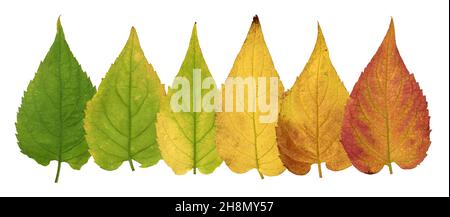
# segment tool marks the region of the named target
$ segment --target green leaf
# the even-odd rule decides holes
[[[202,99],[210,105],[213,98],[207,96],[217,92],[216,86],[201,52],[197,36],[196,25],[194,25],[188,50],[182,65],[176,78],[185,78],[188,82],[190,88],[185,91],[189,93],[189,97],[181,98],[181,100],[188,100],[184,111],[174,112],[171,106],[171,100],[177,92],[181,90],[178,85],[169,87],[168,96],[163,99],[160,114],[158,112],[157,131],[159,146],[163,159],[172,169],[177,174],[184,174],[192,169],[195,175],[197,168],[201,172],[207,174],[212,173],[222,162],[216,150],[215,141],[215,111],[201,111]],[[202,89],[202,80],[209,78],[209,85]],[[198,75],[202,75],[198,79],[194,79],[194,69]]]
[[[54,182],[58,182],[61,165],[62,162],[67,162],[74,169],[80,169],[89,159],[88,147],[85,140],[83,126],[84,110],[86,103],[95,93],[95,88],[88,77],[74,57],[65,39],[64,32],[58,18],[57,27],[57,33],[53,43],[43,62],[41,62],[33,80],[29,84],[27,90],[24,94],[17,116],[17,124],[16,122],[18,144],[22,152],[42,165],[46,166],[53,160],[58,161],[57,175]]]
[[[140,46],[138,37],[135,29],[133,26],[128,40],[124,48],[115,62],[110,68],[100,85],[97,94],[87,103],[85,124],[86,136],[89,147],[89,151],[94,158],[96,163],[102,168],[106,170],[116,170],[124,161],[128,161],[132,170],[134,171],[133,160],[139,162],[142,167],[148,167],[157,163],[161,159],[156,140],[156,132],[155,127],[156,115],[159,110],[160,99],[165,93],[164,88],[152,66],[148,63]]]

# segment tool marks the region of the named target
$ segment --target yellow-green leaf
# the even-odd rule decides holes
[[[222,162],[216,150],[215,137],[215,111],[202,111],[198,105],[202,105],[202,101],[211,93],[217,92],[216,87],[202,54],[197,36],[196,24],[194,26],[187,53],[181,67],[176,79],[186,79],[189,86],[186,90],[183,86],[178,87],[174,81],[175,86],[169,87],[168,93],[167,97],[164,97],[161,104],[161,110],[158,114],[157,125],[157,131],[159,147],[164,160],[172,169],[177,174],[183,174],[193,169],[194,175],[197,169],[201,172],[207,174],[212,173]],[[174,111],[171,105],[172,98],[178,91],[184,91],[190,95],[180,100],[187,100],[188,111]],[[209,79],[210,83],[206,87],[202,88],[202,83]]]
[[[142,167],[146,167],[156,164],[160,159],[160,155],[156,139],[156,132],[155,125],[157,112],[159,111],[160,99],[164,94],[164,88],[152,66],[148,63],[140,46],[136,30],[132,28],[129,38],[124,48],[115,62],[110,68],[100,85],[97,94],[87,103],[85,124],[86,136],[89,147],[89,151],[99,166],[107,170],[116,170],[124,161],[128,161],[132,170],[134,170],[133,161],[134,160],[140,163]]]

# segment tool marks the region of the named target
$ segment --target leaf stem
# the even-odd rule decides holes
[[[258,172],[261,179],[264,179],[264,176],[259,170],[258,168]]]
[[[61,166],[61,162],[62,161],[58,160],[57,173],[56,174],[55,181],[53,182],[58,183],[60,172]]]
[[[387,163],[389,164],[387,165],[389,169],[390,174],[393,174],[393,170],[392,165],[391,163]]]
[[[324,177],[322,175],[322,171],[321,164],[322,163],[318,162],[318,166],[319,176],[320,178]]]
[[[132,159],[127,160],[129,161],[129,165],[130,165],[132,171],[136,171],[135,170]]]

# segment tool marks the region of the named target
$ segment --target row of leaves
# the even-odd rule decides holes
[[[56,39],[23,96],[16,123],[18,144],[22,152],[42,165],[48,165],[53,159],[58,162],[56,181],[57,183],[62,162],[66,162],[74,169],[80,169],[92,155],[96,163],[105,170],[115,170],[127,161],[134,171],[133,161],[139,162],[142,168],[156,164],[162,158],[177,175],[193,170],[207,174],[211,173],[224,161],[231,170],[237,173],[244,173],[255,168],[262,177],[280,175],[286,168],[296,174],[308,174],[312,164],[317,164],[322,178],[321,162],[330,170],[338,171],[353,165],[359,170],[367,174],[378,173],[386,164],[392,174],[392,162],[405,169],[414,168],[423,160],[430,144],[429,118],[426,99],[413,75],[408,72],[400,56],[396,45],[393,20],[381,45],[349,95],[332,64],[320,26],[315,47],[307,64],[291,89],[284,93],[283,83],[278,79],[280,109],[277,123],[263,123],[259,121],[260,112],[173,112],[169,107],[170,99],[176,90],[169,88],[167,95],[155,71],[143,54],[136,31],[133,27],[126,45],[102,81],[97,91],[71,52],[58,18]],[[245,41],[228,77],[275,77],[279,78],[264,40],[259,20],[255,16]],[[198,42],[195,24],[187,53],[178,74],[193,83],[192,69],[201,69],[202,78],[211,76]],[[211,85],[210,89],[202,89],[202,96],[215,87]],[[191,98],[191,111],[195,101]]]

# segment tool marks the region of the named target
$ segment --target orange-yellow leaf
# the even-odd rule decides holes
[[[319,172],[319,176],[322,177],[321,163],[324,162],[329,169],[334,171],[345,169],[351,165],[340,141],[340,132],[345,104],[349,94],[340,79],[330,60],[328,50],[320,26],[318,26],[318,34],[315,47],[308,62],[292,88],[286,93],[282,101],[277,130],[277,137],[280,154],[282,160],[287,169],[296,174],[302,175],[308,173],[312,164],[318,164]]]
[[[413,75],[409,73],[399,53],[395,39],[395,31],[392,19],[389,29],[380,47],[356,83],[346,107],[342,129],[342,142],[349,157],[355,167],[362,172],[370,174],[378,173],[386,164],[392,174],[392,162],[404,169],[410,169],[415,167],[423,161],[430,144],[430,137],[429,116],[426,99]]]

